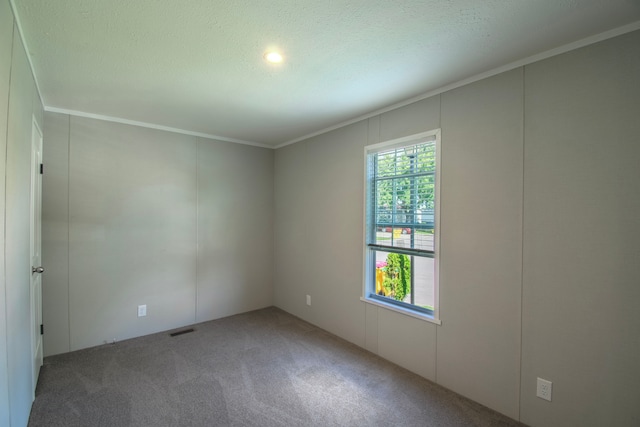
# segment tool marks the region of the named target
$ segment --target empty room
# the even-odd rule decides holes
[[[640,1],[632,0],[502,0],[312,1],[0,0],[0,426],[636,426],[640,424]]]

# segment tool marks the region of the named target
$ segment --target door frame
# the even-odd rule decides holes
[[[43,134],[35,117],[32,116],[31,154],[30,181],[30,265],[32,269],[30,277],[31,354],[32,362],[32,391],[34,400],[40,367],[43,363],[42,332],[41,334],[42,316],[42,275],[38,272],[33,272],[33,268],[42,266],[42,241],[42,178],[41,169],[43,149]]]

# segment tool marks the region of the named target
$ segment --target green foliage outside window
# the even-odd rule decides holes
[[[412,146],[410,155],[402,148],[380,153],[376,156],[376,176],[380,179],[376,181],[375,198],[377,221],[382,222],[417,222],[422,217],[413,215],[433,211],[435,202],[435,142],[428,142]],[[396,213],[400,215],[392,219],[392,213]],[[410,213],[410,216],[403,216]]]
[[[383,286],[388,296],[392,297],[396,300],[401,301],[411,292],[411,264],[409,256],[403,254],[389,253],[387,257],[387,264],[385,268],[385,277],[383,282]]]

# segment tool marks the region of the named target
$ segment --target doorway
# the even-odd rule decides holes
[[[30,206],[30,241],[31,271],[30,289],[31,323],[32,375],[32,383],[33,395],[35,399],[35,389],[37,384],[40,368],[43,363],[42,332],[42,281],[41,276],[43,271],[41,255],[41,211],[42,167],[42,156],[43,138],[42,133],[34,117],[32,121],[31,175]]]

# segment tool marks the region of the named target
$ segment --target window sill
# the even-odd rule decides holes
[[[360,297],[360,300],[368,304],[387,309],[404,315],[428,322],[438,325],[442,324],[441,320],[437,319],[432,316],[401,307],[391,304],[380,301],[375,300],[364,297]]]

